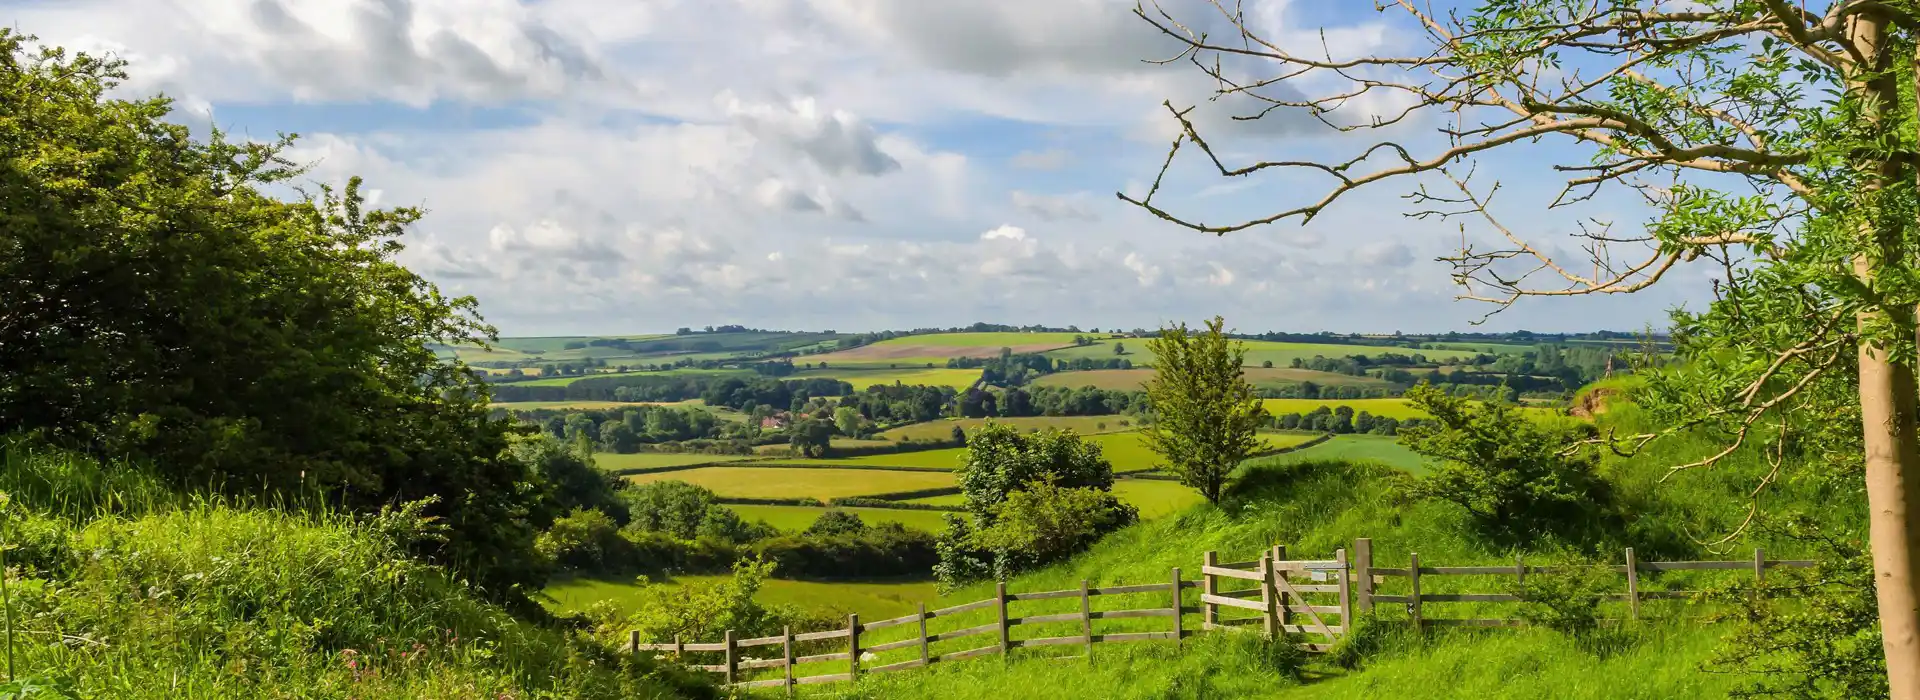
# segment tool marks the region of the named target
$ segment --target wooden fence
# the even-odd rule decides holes
[[[1456,591],[1437,593],[1423,591],[1423,583],[1431,577],[1510,577],[1519,585],[1528,574],[1564,572],[1580,568],[1568,566],[1533,566],[1518,557],[1512,566],[1423,566],[1417,553],[1409,553],[1406,568],[1375,567],[1371,541],[1364,538],[1355,541],[1353,596],[1361,613],[1372,612],[1380,604],[1404,604],[1408,621],[1417,629],[1442,626],[1498,627],[1522,627],[1526,622],[1513,618],[1435,618],[1426,613],[1426,603],[1521,603],[1523,598],[1512,592],[1478,592]],[[1623,593],[1602,595],[1601,600],[1626,603],[1628,620],[1640,620],[1643,601],[1693,598],[1702,592],[1695,590],[1643,590],[1642,574],[1653,572],[1711,570],[1751,571],[1756,582],[1764,578],[1767,569],[1812,567],[1816,562],[1808,560],[1767,560],[1763,549],[1756,548],[1751,559],[1738,561],[1679,561],[1661,562],[1639,561],[1631,547],[1623,551],[1623,564],[1600,567],[1621,575]],[[1378,589],[1389,582],[1405,582],[1405,594],[1379,594]]]
[[[1348,550],[1337,550],[1330,560],[1288,560],[1286,546],[1274,546],[1253,561],[1220,563],[1216,552],[1205,552],[1198,581],[1183,581],[1178,567],[1164,583],[1091,587],[1084,580],[1078,589],[1009,594],[1004,583],[997,584],[994,598],[928,611],[923,603],[915,614],[867,623],[852,614],[841,629],[738,640],[730,629],[718,643],[641,644],[638,631],[631,633],[630,651],[671,652],[676,660],[689,653],[719,653],[722,664],[694,664],[690,667],[724,675],[727,686],[739,688],[793,687],[807,684],[857,680],[860,675],[912,669],[942,662],[1009,653],[1016,648],[1084,644],[1089,663],[1096,643],[1183,639],[1196,632],[1183,627],[1183,614],[1200,613],[1202,631],[1258,632],[1270,638],[1280,634],[1299,635],[1303,648],[1325,652],[1350,629],[1355,615],[1373,613],[1381,605],[1404,604],[1408,621],[1417,629],[1445,626],[1508,627],[1526,624],[1514,618],[1435,618],[1423,606],[1440,603],[1519,603],[1525,600],[1514,592],[1425,592],[1423,582],[1435,577],[1510,577],[1521,583],[1528,574],[1563,572],[1576,567],[1527,565],[1522,558],[1510,566],[1426,566],[1412,553],[1405,568],[1375,566],[1371,539],[1356,539],[1350,560]],[[1749,561],[1640,562],[1629,547],[1622,564],[1603,567],[1621,575],[1625,593],[1604,595],[1602,599],[1626,603],[1628,619],[1640,619],[1642,601],[1694,597],[1698,590],[1643,590],[1642,573],[1697,570],[1745,570],[1760,580],[1768,569],[1811,567],[1815,562],[1803,560],[1767,560],[1759,548]],[[1097,633],[1094,621],[1126,618],[1167,618],[1170,630]],[[1015,602],[1077,599],[1079,611],[1014,617],[1010,611]],[[1094,598],[1118,595],[1154,595],[1166,604],[1136,609],[1094,610]],[[1014,640],[1011,630],[1021,625],[1079,623],[1078,634]],[[930,634],[928,621],[978,611],[993,611],[994,621]],[[931,653],[934,642],[991,635],[985,645],[939,654]],[[796,677],[795,667],[803,664],[846,661],[846,672]],[[864,634],[908,625],[913,637],[863,645]],[[865,656],[899,650],[918,652],[906,660],[870,666],[862,665]],[[743,659],[742,649],[778,647],[776,658]],[[742,672],[781,668],[781,677],[744,681]],[[1199,587],[1198,607],[1183,606],[1181,590]],[[797,654],[796,645],[809,645],[826,653]],[[1382,587],[1402,588],[1405,593],[1384,593]]]
[[[1085,580],[1078,589],[1009,594],[1004,583],[996,584],[996,597],[930,611],[923,604],[915,614],[867,623],[850,614],[846,628],[799,634],[786,630],[782,635],[738,640],[730,629],[719,643],[640,644],[638,631],[631,633],[629,648],[633,651],[670,652],[677,658],[688,652],[721,652],[723,663],[690,667],[724,675],[727,686],[741,688],[792,687],[799,685],[856,680],[860,675],[912,669],[936,663],[990,655],[1007,655],[1012,649],[1061,645],[1085,645],[1087,659],[1091,662],[1093,645],[1100,643],[1180,639],[1192,634],[1182,626],[1181,615],[1198,609],[1181,605],[1180,590],[1200,586],[1197,582],[1182,580],[1180,569],[1174,568],[1167,583],[1090,587]],[[1124,618],[1168,618],[1171,628],[1165,631],[1097,633],[1093,621]],[[1145,608],[1117,610],[1093,610],[1094,597],[1148,594],[1158,595],[1167,605]],[[1079,612],[1012,616],[1011,607],[1018,602],[1078,598]],[[994,611],[994,622],[929,634],[928,620],[984,610]],[[1080,622],[1080,634],[1014,640],[1011,630],[1018,625]],[[909,638],[878,644],[862,644],[865,633],[902,626],[914,626],[918,633]],[[796,677],[794,669],[801,664],[844,660],[848,665],[845,673]],[[938,641],[992,635],[982,646],[941,654],[931,654],[931,644]],[[862,666],[863,655],[904,649],[917,650],[917,658],[871,667]],[[846,639],[843,651],[796,656],[795,644]],[[742,661],[741,649],[778,646],[779,658]],[[784,669],[780,678],[742,681],[742,671],[770,668]]]

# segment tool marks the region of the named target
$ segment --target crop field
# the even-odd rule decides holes
[[[916,368],[896,369],[864,369],[831,367],[827,369],[804,370],[786,379],[828,378],[846,381],[857,391],[863,391],[871,386],[900,384],[909,385],[944,386],[960,389],[965,389],[973,385],[982,376],[979,369]]]
[[[1103,455],[1112,465],[1116,472],[1134,472],[1154,469],[1159,463],[1159,457],[1148,448],[1137,431],[1103,433],[1087,436],[1088,440],[1101,446]],[[947,448],[927,451],[871,455],[839,459],[805,460],[808,464],[925,467],[948,469],[959,469],[966,448]],[[1308,434],[1275,432],[1262,434],[1263,440],[1272,447],[1284,447],[1302,443],[1313,438]]]
[[[1083,435],[1105,432],[1129,430],[1134,420],[1123,416],[1108,415],[1104,416],[1055,416],[942,419],[895,428],[880,434],[886,438],[897,441],[907,437],[913,440],[945,440],[950,438],[953,426],[958,426],[969,432],[990,421],[1010,425],[1023,432],[1044,429],[1070,429]]]
[[[1244,468],[1256,468],[1326,460],[1350,461],[1367,460],[1380,462],[1416,474],[1423,474],[1427,469],[1425,458],[1400,445],[1394,436],[1368,435],[1341,435],[1318,445],[1286,454],[1249,461]]]
[[[1256,366],[1244,368],[1245,378],[1259,388],[1288,386],[1310,381],[1316,384],[1326,386],[1391,387],[1392,383],[1372,377],[1360,377],[1337,373],[1287,368],[1264,368]],[[1033,383],[1038,386],[1091,387],[1110,390],[1133,391],[1143,390],[1144,385],[1153,378],[1154,369],[1132,369],[1128,370],[1100,370],[1061,372],[1042,376]]]
[[[594,457],[596,466],[604,470],[648,469],[710,463],[738,462],[754,459],[754,456],[693,453],[661,453],[643,452],[629,454],[607,453],[596,453]]]
[[[865,619],[883,619],[913,613],[918,603],[935,601],[937,595],[933,581],[846,581],[824,582],[766,579],[755,597],[760,603],[772,605],[790,605],[860,614]],[[609,601],[624,614],[631,613],[643,599],[638,595],[642,586],[633,580],[575,578],[552,582],[543,592],[550,598],[543,604],[557,612],[581,611],[600,601]],[[706,584],[730,578],[722,575],[694,576],[677,576],[655,585]]]
[[[803,506],[757,505],[738,504],[726,506],[748,521],[763,521],[783,531],[797,533],[803,531],[815,521],[827,508]],[[863,522],[869,525],[891,522],[899,523],[909,528],[938,533],[944,529],[943,511],[876,508],[850,508],[836,508],[859,516]]]
[[[931,363],[941,367],[947,359],[962,357],[988,358],[997,356],[1003,347],[1010,348],[1016,353],[1036,353],[1072,346],[1074,333],[945,333],[911,336],[882,341],[854,349],[803,358],[801,362],[827,362],[829,367],[886,367],[890,365],[910,366]]]
[[[670,480],[684,481],[709,488],[722,497],[775,499],[780,498],[815,498],[823,501],[834,498],[948,487],[955,485],[954,476],[948,473],[818,468],[741,467],[710,467],[659,473],[633,475],[627,478],[637,483]]]

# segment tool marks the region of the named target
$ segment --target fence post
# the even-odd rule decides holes
[[[1285,580],[1290,578],[1289,572],[1280,567],[1281,562],[1286,560],[1287,550],[1286,545],[1273,545],[1271,557],[1273,578]],[[1279,592],[1279,588],[1276,585],[1274,598],[1275,602],[1276,628],[1283,631],[1289,620],[1289,613],[1287,607],[1288,601],[1287,597]]]
[[[1182,588],[1181,571],[1179,567],[1173,567],[1171,571],[1172,587],[1172,608],[1173,638],[1177,647],[1181,646],[1183,637],[1183,626]]]
[[[1409,553],[1409,572],[1411,584],[1411,601],[1408,605],[1408,611],[1416,633],[1423,630],[1423,622],[1421,604],[1420,577],[1420,568],[1417,553]]]
[[[1276,590],[1272,561],[1269,555],[1263,555],[1258,564],[1258,572],[1261,577],[1261,599],[1264,606],[1263,625],[1265,634],[1268,639],[1275,639],[1277,615],[1276,609],[1280,602],[1274,594]]]
[[[789,696],[794,695],[794,676],[795,654],[793,648],[793,637],[790,626],[785,626],[783,630],[783,646],[784,660],[783,664],[785,693]]]
[[[629,636],[628,653],[637,655],[639,648],[639,638],[640,634],[638,630],[631,630]]]
[[[1625,549],[1625,558],[1630,619],[1637,621],[1639,617],[1640,602],[1637,569],[1637,562],[1633,548],[1629,547]]]
[[[1764,552],[1762,548],[1756,547],[1754,551],[1753,560],[1753,570],[1755,577],[1756,585],[1764,578],[1765,563]]]
[[[1202,574],[1202,602],[1201,602],[1203,630],[1211,630],[1217,625],[1217,609],[1215,605],[1206,601],[1206,596],[1212,596],[1217,594],[1217,584],[1214,576],[1208,571],[1208,567],[1217,566],[1217,553],[1213,551],[1204,552]]]
[[[1080,585],[1080,591],[1083,632],[1085,638],[1087,658],[1089,665],[1093,665],[1094,641],[1092,623],[1089,585],[1087,580],[1082,579]]]
[[[859,615],[855,613],[848,616],[849,641],[849,680],[857,682],[860,672],[860,657],[861,653]]]
[[[726,683],[731,686],[737,679],[737,654],[733,630],[729,629],[724,634],[725,671]]]
[[[1010,651],[1010,630],[1008,622],[1008,605],[1005,581],[996,582],[996,607],[998,616],[999,652],[1003,659],[1003,663],[1007,662]]]
[[[684,651],[684,645],[680,634],[676,634],[674,638],[674,659],[676,663],[681,662]]]
[[[931,664],[929,649],[926,606],[921,602],[918,607],[918,618],[920,649],[920,659],[923,666]]]
[[[1356,538],[1354,545],[1354,574],[1353,585],[1358,586],[1357,595],[1361,612],[1372,612],[1374,583],[1371,571],[1373,562],[1370,538]]]
[[[1523,555],[1516,555],[1516,582],[1517,586],[1523,588],[1527,572]]]
[[[1347,550],[1343,548],[1336,550],[1335,559],[1338,564],[1336,571],[1338,579],[1336,583],[1343,635],[1353,627],[1353,621],[1352,602],[1350,597],[1349,584],[1351,577],[1348,567]]]

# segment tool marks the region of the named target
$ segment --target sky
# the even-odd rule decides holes
[[[336,183],[362,175],[379,205],[425,208],[399,259],[450,294],[471,294],[502,335],[627,334],[726,324],[778,329],[858,331],[994,323],[1133,328],[1222,316],[1239,331],[1426,332],[1469,329],[1493,308],[1461,300],[1440,257],[1493,234],[1484,224],[1411,220],[1410,181],[1354,192],[1305,226],[1293,220],[1217,237],[1164,222],[1114,196],[1146,192],[1177,129],[1162,103],[1198,107],[1194,118],[1226,161],[1325,160],[1356,155],[1383,135],[1342,134],[1294,113],[1241,122],[1247,103],[1209,100],[1214,84],[1191,64],[1154,65],[1178,50],[1120,0],[0,0],[0,21],[50,44],[128,60],[123,96],[170,95],[178,122],[256,139],[299,133],[294,159],[311,165],[310,181]],[[1418,51],[1424,40],[1410,24],[1360,1],[1248,0],[1246,20],[1279,45],[1340,54]],[[1330,181],[1296,174],[1223,179],[1199,153],[1182,153],[1156,200],[1180,214],[1217,224],[1257,218],[1320,198]],[[1530,299],[1487,320],[1480,330],[1639,330],[1678,305],[1700,306],[1710,271],[1684,268],[1651,290],[1627,297]],[[1557,247],[1583,216],[1600,215],[1632,228],[1646,215],[1625,202],[1597,201],[1598,211],[1547,211],[1558,182],[1547,162],[1568,156],[1549,145],[1485,160],[1479,178],[1503,183],[1498,215],[1508,227]],[[1220,14],[1199,0],[1164,0],[1167,12],[1197,28],[1222,29]],[[1414,119],[1384,135],[1432,151],[1437,125]],[[1388,112],[1391,101],[1356,100],[1348,117]],[[1337,78],[1318,75],[1289,90],[1343,90]]]

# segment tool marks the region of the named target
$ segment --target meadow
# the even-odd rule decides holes
[[[611,471],[639,470],[681,466],[693,464],[736,462],[754,459],[754,456],[698,453],[663,453],[644,452],[628,454],[606,453],[596,453],[593,459],[598,468]]]
[[[932,581],[812,581],[766,579],[755,600],[768,605],[789,605],[812,609],[857,613],[868,619],[881,619],[912,613],[919,603],[934,600],[937,595]],[[573,578],[552,582],[544,589],[547,599],[542,603],[555,612],[579,611],[601,601],[607,601],[622,612],[630,612],[642,584],[636,581],[589,578]],[[654,585],[712,584],[728,577],[720,575],[682,575],[649,584]]]
[[[793,460],[793,463],[825,465],[893,466],[948,469],[958,469],[967,448],[957,447],[922,451],[859,456],[859,457]],[[1159,456],[1148,448],[1138,432],[1130,430],[1085,435],[1085,440],[1100,445],[1104,457],[1113,465],[1114,471],[1120,473],[1153,470],[1159,463]],[[1261,435],[1262,441],[1271,448],[1281,448],[1299,444],[1312,439],[1313,435],[1302,433],[1268,432]]]
[[[1135,420],[1126,416],[1107,415],[1103,416],[1053,416],[944,419],[913,424],[884,431],[880,435],[888,440],[899,441],[904,439],[921,440],[946,440],[951,438],[952,427],[958,426],[969,432],[989,422],[1004,424],[1029,432],[1044,429],[1068,429],[1083,435],[1130,430]]]
[[[1391,353],[1401,355],[1424,354],[1430,359],[1437,360],[1456,355],[1465,355],[1477,352],[1464,349],[1454,351],[1416,350],[1400,347],[1242,340],[1247,350],[1243,360],[1245,366],[1258,367],[1265,362],[1273,362],[1276,368],[1287,368],[1294,359],[1310,359],[1318,355],[1331,358],[1359,355],[1372,357]],[[1080,358],[1107,359],[1117,357],[1127,357],[1136,367],[1153,365],[1155,358],[1148,346],[1148,338],[1129,338],[1116,340],[1103,340],[1088,346],[1072,347],[1046,352],[1048,356],[1067,359]],[[1123,344],[1126,353],[1122,355],[1114,354],[1114,343]],[[1526,349],[1519,346],[1509,346],[1519,352]]]
[[[751,376],[752,371],[736,369],[716,369],[676,368],[663,370],[651,371],[605,372],[571,376],[559,376],[515,383],[520,386],[568,386],[581,380],[593,378],[620,377],[645,375],[653,376],[698,375],[723,376]]]
[[[1350,434],[1337,436],[1323,443],[1300,450],[1247,463],[1251,465],[1284,465],[1309,462],[1341,461],[1346,462],[1370,461],[1380,463],[1418,475],[1427,472],[1426,459],[1400,445],[1394,436]]]
[[[980,369],[948,369],[943,367],[929,368],[913,368],[861,369],[832,366],[827,369],[804,370],[785,379],[830,378],[848,382],[857,391],[863,391],[872,386],[879,385],[888,386],[896,384],[909,385],[944,386],[962,390],[970,387],[980,379],[981,373]]]
[[[829,509],[820,507],[745,504],[727,506],[748,521],[763,521],[783,531],[795,533],[803,531]],[[914,529],[937,533],[945,528],[942,511],[881,508],[848,507],[835,509],[858,515],[867,525],[892,522]]]
[[[953,475],[947,473],[819,468],[742,467],[710,467],[628,476],[629,480],[639,483],[668,480],[684,481],[708,488],[723,498],[785,499],[812,498],[824,501],[829,499],[938,488],[955,486]]]
[[[550,410],[577,410],[614,409],[644,405],[639,403],[591,400],[579,400],[577,401],[548,401],[493,403],[488,404],[490,408],[503,408],[511,410],[526,411],[545,409]]]
[[[1112,491],[1124,501],[1138,508],[1142,519],[1158,518],[1176,514],[1205,501],[1196,490],[1173,481],[1141,479],[1120,479],[1115,481]]]
[[[867,368],[882,368],[931,364],[941,368],[948,359],[964,357],[985,358],[998,356],[1001,348],[1010,348],[1016,353],[1036,353],[1072,346],[1074,336],[1087,334],[995,332],[991,333],[947,333],[909,336],[881,341],[857,348],[802,358],[801,363],[827,362],[828,367]]]
[[[1356,414],[1364,410],[1374,416],[1387,417],[1404,420],[1410,418],[1424,418],[1428,416],[1404,398],[1378,398],[1374,399],[1266,399],[1262,401],[1269,414],[1277,416],[1292,413],[1307,414],[1322,406],[1334,410],[1341,406],[1351,407]]]
[[[1309,382],[1324,386],[1348,386],[1389,388],[1396,385],[1378,378],[1282,367],[1270,368],[1252,366],[1243,369],[1246,380],[1259,388],[1277,388]],[[1130,369],[1126,370],[1095,370],[1062,372],[1044,375],[1033,382],[1038,386],[1058,386],[1074,388],[1089,386],[1101,389],[1139,392],[1154,375],[1153,369]]]

